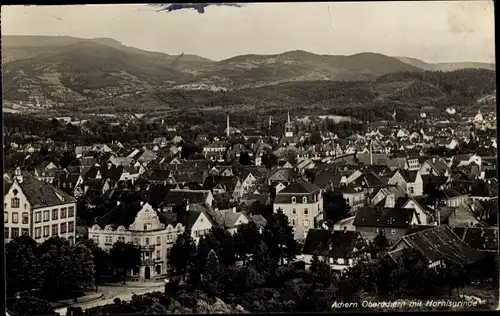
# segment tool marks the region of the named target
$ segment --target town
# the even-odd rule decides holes
[[[434,117],[422,112],[420,121],[400,124],[396,120],[363,124],[364,130],[342,139],[325,129],[324,118],[295,118],[288,110],[285,122],[274,122],[271,117],[258,128],[240,128],[231,124],[231,115],[226,115],[224,133],[212,136],[202,132],[193,137],[161,122],[165,137],[156,137],[145,143],[114,141],[77,146],[42,138],[17,140],[4,144],[4,236],[6,244],[7,292],[21,300],[29,293],[40,291],[51,294],[42,298],[46,304],[26,298],[27,308],[66,309],[68,313],[123,313],[138,310],[146,312],[179,312],[209,310],[213,312],[327,311],[334,301],[357,302],[362,300],[417,299],[456,296],[494,306],[498,280],[498,195],[496,125],[495,113],[460,114],[448,108],[446,112]],[[52,118],[49,123],[58,129],[70,126],[72,118]],[[320,293],[315,302],[306,303],[310,287]],[[276,123],[282,125],[282,137],[271,136],[271,130]],[[136,115],[134,125],[151,119],[146,116]],[[169,302],[166,307],[161,294],[166,292]],[[208,298],[200,299],[196,291],[202,291]],[[103,124],[122,125],[110,119]]]
[[[496,75],[494,9],[491,1],[424,1],[249,3],[187,3],[80,5],[2,5],[2,77],[5,294],[6,316],[54,316],[146,314],[205,314],[472,311],[497,310],[500,294]]]

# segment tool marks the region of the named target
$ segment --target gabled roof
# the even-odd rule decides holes
[[[320,190],[318,186],[307,181],[302,179],[300,179],[295,182],[291,184],[279,192],[278,195],[283,194],[309,194],[314,193]]]
[[[191,204],[203,204],[207,201],[210,191],[208,190],[191,190],[175,189],[171,189],[168,193],[165,198],[164,204],[169,206],[176,205],[183,205],[187,201]]]
[[[347,258],[355,256],[357,251],[361,250],[366,244],[359,232],[351,231],[336,231],[316,229],[309,229],[302,252],[304,254],[312,255],[316,254],[322,256],[334,258]]]
[[[17,182],[19,186],[33,208],[38,208],[47,207],[65,204],[76,203],[76,199],[71,196],[65,192],[45,182],[38,180],[33,177],[29,176],[23,176],[23,179],[21,183]]]
[[[353,224],[354,226],[363,227],[374,227],[397,228],[410,228],[412,218],[415,212],[415,209],[393,208],[377,208],[369,206],[358,209]]]
[[[431,263],[443,260],[447,260],[452,262],[461,266],[467,266],[480,260],[484,257],[478,251],[472,248],[458,237],[447,225],[442,225],[405,236],[393,247],[396,248],[400,242],[403,242],[412,248],[418,251]]]

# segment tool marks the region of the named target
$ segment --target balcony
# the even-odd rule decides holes
[[[143,265],[150,265],[157,264],[163,262],[163,259],[157,258],[153,259],[143,259],[142,262]]]
[[[153,245],[141,245],[141,251],[154,251],[156,246],[157,245],[151,244]]]

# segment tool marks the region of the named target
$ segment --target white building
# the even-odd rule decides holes
[[[60,236],[68,239],[71,244],[75,239],[76,205],[76,199],[72,197],[63,191],[51,185],[30,176],[22,175],[21,170],[17,168],[12,182],[4,178],[4,237],[5,243],[21,235],[26,235],[31,236],[36,242],[42,242],[53,236]]]
[[[186,208],[186,216],[182,219],[153,209],[148,203],[120,204],[114,209],[103,217],[89,229],[89,239],[93,240],[102,248],[109,251],[116,242],[133,243],[141,248],[142,263],[140,267],[130,272],[131,279],[139,279],[143,280],[163,278],[170,268],[168,264],[168,254],[179,235],[187,231],[197,244],[200,237],[210,231],[212,224],[207,215],[202,211],[192,209],[192,204]]]
[[[295,238],[298,240],[304,240],[306,237],[309,229],[314,228],[315,222],[323,219],[323,199],[321,189],[317,186],[304,180],[299,180],[291,184],[277,193],[273,207],[274,213],[281,209],[287,217],[294,230]]]

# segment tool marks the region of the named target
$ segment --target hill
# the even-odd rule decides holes
[[[355,81],[374,80],[379,76],[390,72],[407,71],[421,71],[421,69],[384,55],[372,53],[365,53],[347,56],[319,55],[303,51],[292,51],[281,54],[273,55],[243,55],[224,60],[207,66],[204,72],[182,86],[183,89],[195,88],[200,85],[229,89],[237,89],[278,84],[286,82],[327,80],[332,81]]]
[[[415,58],[405,57],[394,57],[397,59],[407,64],[412,65],[421,69],[429,71],[453,71],[463,69],[473,68],[482,69],[495,70],[495,64],[489,63],[468,62],[446,63],[427,63],[421,60]]]
[[[374,53],[363,53],[347,56],[321,55],[299,50],[273,55],[243,55],[216,62],[198,56],[183,54],[175,56],[156,52],[150,52],[126,46],[115,40],[107,38],[85,39],[60,36],[3,36],[2,41],[4,107],[17,109],[36,108],[34,104],[39,100],[41,108],[58,106],[58,112],[66,109],[104,112],[135,109],[162,111],[195,108],[240,108],[246,110],[258,108],[274,109],[285,106],[304,106],[326,109],[348,106],[392,104],[415,105],[441,102],[448,103],[473,89],[475,98],[488,95],[495,72],[482,69],[467,72],[453,71],[438,75],[424,70],[437,67],[416,59],[400,57],[396,58]],[[468,96],[456,102],[463,104],[469,102]],[[457,66],[451,65],[440,67],[450,69]],[[469,86],[478,86],[477,91]],[[466,80],[476,80],[472,84]]]

